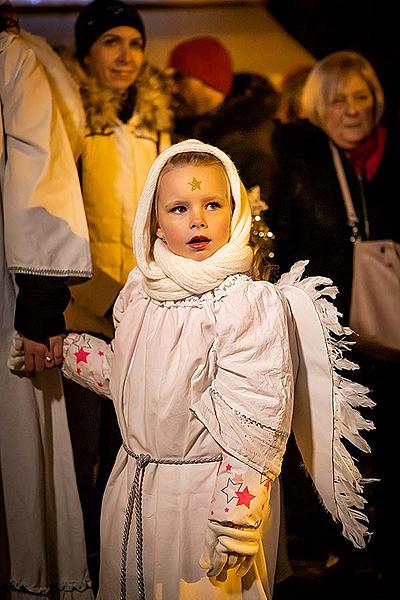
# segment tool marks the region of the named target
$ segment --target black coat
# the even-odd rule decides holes
[[[352,274],[352,246],[344,203],[334,166],[327,136],[322,130],[306,121],[302,120],[295,123],[277,126],[272,138],[272,143],[276,164],[276,171],[273,177],[267,219],[270,227],[276,237],[277,259],[281,272],[287,271],[296,260],[309,259],[307,275],[323,275],[331,278],[340,291],[336,304],[347,322],[349,312]],[[364,194],[370,230],[369,239],[394,239],[400,242],[400,193],[399,184],[400,162],[400,138],[397,130],[389,128],[383,158],[375,175],[371,181],[360,181],[351,165],[342,152],[341,157],[357,216],[363,221],[362,198]],[[361,233],[365,240],[365,231],[361,225]]]
[[[273,159],[270,147],[270,139],[273,129],[273,118],[279,102],[279,95],[270,82],[263,76],[251,73],[239,73],[234,76],[233,89],[220,106],[214,111],[196,118],[176,120],[172,137],[174,142],[189,138],[194,138],[218,147],[230,156],[237,168],[244,185],[248,189],[259,184],[261,191],[261,198],[268,199],[269,181],[273,168],[272,163]]]

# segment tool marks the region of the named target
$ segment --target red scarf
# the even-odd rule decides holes
[[[387,129],[382,125],[378,125],[369,136],[365,138],[353,149],[348,152],[348,156],[358,175],[365,178],[369,181],[373,178],[379,166],[383,155],[387,134]]]

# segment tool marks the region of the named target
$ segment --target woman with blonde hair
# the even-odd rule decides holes
[[[383,89],[371,64],[360,54],[350,51],[340,51],[332,54],[317,63],[310,72],[303,87],[300,101],[301,105],[300,111],[302,116],[323,129],[330,135],[326,127],[327,111],[332,104],[341,105],[336,95],[341,93],[340,89],[342,81],[352,76],[356,75],[362,79],[373,99],[373,105],[372,120],[369,125],[377,126],[383,116],[385,105]],[[330,131],[334,140],[334,132]],[[352,143],[357,145],[357,139]]]
[[[400,242],[400,210],[397,196],[400,147],[398,125],[386,118],[384,95],[380,82],[372,66],[365,57],[353,51],[339,51],[328,55],[313,66],[304,85],[301,102],[301,119],[294,123],[277,126],[272,140],[277,166],[270,197],[269,224],[277,239],[277,259],[283,272],[296,260],[305,256],[310,259],[309,269],[312,274],[323,272],[337,284],[340,290],[337,303],[345,322],[349,322],[353,269],[353,244],[355,237],[364,240],[390,239]],[[374,417],[377,428],[386,421],[381,414],[395,376],[396,364],[367,359],[360,355],[357,360],[362,363],[360,378],[372,388],[377,405]],[[335,160],[340,160],[358,220],[356,232],[349,224]],[[376,460],[373,474],[384,479],[384,469],[379,457],[382,450],[378,436],[374,447]],[[379,436],[390,438],[387,431],[382,429]],[[377,525],[376,543],[380,539]],[[378,490],[374,501],[378,502]]]
[[[339,153],[359,221],[360,236],[364,239],[399,239],[398,203],[394,202],[393,193],[397,186],[397,168],[400,156],[400,146],[397,133],[386,124],[384,117],[384,97],[381,85],[370,63],[361,55],[352,51],[340,51],[329,55],[314,65],[304,85],[301,101],[301,119],[297,122],[277,126],[272,140],[277,165],[270,196],[269,224],[278,242],[278,260],[282,270],[286,270],[298,257],[310,257],[310,269],[314,272],[324,272],[337,283],[341,291],[338,303],[347,321],[349,313],[352,272],[352,260],[353,250],[346,212],[332,156],[331,142]]]

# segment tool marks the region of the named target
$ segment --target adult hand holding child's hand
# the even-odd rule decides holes
[[[15,331],[11,344],[8,361],[8,368],[14,372],[25,373],[29,376],[33,376],[37,373],[43,372],[44,370],[62,366],[63,358],[63,343],[64,335],[60,334],[49,338],[48,346],[40,342],[37,342],[24,337]]]

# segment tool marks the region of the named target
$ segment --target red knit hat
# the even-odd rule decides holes
[[[221,92],[227,96],[231,90],[233,79],[233,71],[231,58],[227,50],[216,38],[203,36],[190,39],[179,44],[173,49],[169,57],[168,66],[175,69],[180,72],[198,79],[207,85]]]

